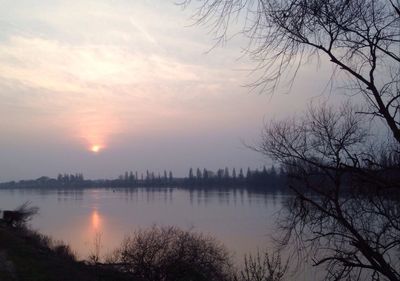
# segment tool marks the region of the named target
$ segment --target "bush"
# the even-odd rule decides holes
[[[280,254],[278,253],[270,256],[266,250],[265,253],[261,255],[259,251],[255,256],[250,255],[244,257],[244,269],[240,271],[240,275],[236,278],[241,281],[284,281],[284,276],[288,269],[288,260],[284,263],[282,263]]]
[[[114,261],[118,263],[122,271],[127,272],[140,279],[148,281],[216,281],[232,280],[233,276],[232,265],[229,254],[225,248],[213,238],[211,237],[189,231],[185,231],[175,227],[160,227],[154,226],[149,229],[135,231],[133,235],[125,238],[120,247],[114,254]]]
[[[65,260],[74,261],[76,261],[76,255],[69,245],[62,243],[64,242],[59,241],[57,242],[55,242],[50,249],[59,257]]]
[[[40,233],[37,231],[29,228],[24,225],[13,230],[15,234],[22,238],[39,251],[46,252],[58,257],[66,261],[67,260],[72,261],[76,261],[76,255],[69,245],[65,244],[63,241],[55,240],[48,236]]]
[[[9,226],[18,227],[22,227],[37,214],[38,214],[39,208],[34,206],[30,206],[30,202],[28,201],[27,201],[12,211],[10,210],[4,210],[3,213],[3,219]]]

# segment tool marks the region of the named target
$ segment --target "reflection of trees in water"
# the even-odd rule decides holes
[[[151,189],[147,189],[145,190],[146,196],[146,201],[147,203],[151,203],[155,201],[155,193],[157,192]]]
[[[147,187],[143,188],[118,188],[108,189],[108,192],[116,193],[122,199],[128,202],[130,201],[137,202],[144,200],[147,204],[159,201],[163,201],[165,203],[172,203],[173,201],[174,188],[152,187]]]
[[[56,190],[57,200],[58,202],[63,201],[68,201],[70,200],[79,201],[83,200],[83,198],[85,190],[83,189],[58,189]],[[54,191],[47,189],[47,191],[45,191],[42,193],[41,194],[46,196],[52,192],[54,192]]]
[[[272,203],[275,208],[277,205],[277,194],[276,193],[272,193],[271,195],[272,199]]]
[[[164,203],[167,203],[169,198],[169,194],[168,189],[165,189],[164,187],[163,192],[163,199]]]
[[[194,197],[193,199],[194,195],[194,191],[192,190],[193,189],[189,190],[189,201],[191,206],[193,206],[193,201]]]
[[[229,196],[230,198],[230,193],[226,191],[222,190],[223,191],[219,191],[217,192],[218,200],[219,204],[224,204],[229,205],[230,201],[229,198],[230,200]]]
[[[279,203],[278,198],[283,194],[279,192],[260,192],[258,189],[254,190],[247,188],[227,188],[223,189],[219,188],[192,188],[188,189],[182,189],[187,190],[189,197],[189,201],[191,205],[195,204],[198,206],[204,205],[206,206],[212,203],[213,200],[217,200],[219,206],[229,206],[233,204],[233,206],[241,206],[257,204],[262,204],[266,206],[271,203],[275,207],[279,207],[280,201]]]
[[[239,193],[241,205],[245,204],[244,203],[244,190],[243,189],[239,189]]]
[[[210,187],[188,188],[156,187],[152,188],[148,187],[142,188],[123,188],[75,189],[25,189],[18,191],[22,194],[26,195],[31,194],[39,194],[45,197],[55,193],[58,202],[73,201],[82,201],[87,194],[93,197],[100,196],[101,190],[104,190],[108,196],[116,197],[127,202],[138,202],[143,200],[148,204],[161,201],[167,204],[173,204],[174,198],[174,191],[187,192],[190,205],[205,206],[212,204],[215,200],[220,206],[242,206],[262,203],[266,206],[272,203],[274,207],[277,207],[279,202],[277,200],[279,192],[264,192],[257,189],[251,189],[246,187],[240,188],[219,188]],[[13,193],[16,191],[11,189],[6,192]]]
[[[257,189],[252,189],[247,187],[239,188],[202,187],[194,188],[164,187],[145,187],[141,188],[94,188],[84,189],[80,188],[52,189],[47,188],[39,189],[22,189],[17,191],[24,196],[29,196],[33,194],[38,194],[44,197],[55,194],[58,202],[75,201],[82,201],[87,194],[93,197],[101,196],[102,190],[109,196],[116,197],[127,202],[138,202],[143,200],[148,204],[161,201],[167,204],[173,204],[174,198],[174,191],[187,192],[190,205],[205,206],[209,205],[216,200],[219,205],[234,206],[238,206],[251,205],[255,203],[259,204],[261,200],[264,205],[272,204],[276,207],[278,205],[277,196],[278,192],[264,192]],[[10,189],[6,191],[12,195],[16,190]]]

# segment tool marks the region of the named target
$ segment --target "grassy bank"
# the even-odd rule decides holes
[[[9,281],[70,281],[101,280],[105,281],[128,280],[128,277],[120,273],[110,269],[105,269],[76,260],[68,246],[58,243],[54,243],[50,238],[33,231],[23,228],[10,228],[0,221],[0,280]]]

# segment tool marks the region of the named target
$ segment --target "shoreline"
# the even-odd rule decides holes
[[[78,261],[68,245],[61,242],[56,242],[50,237],[24,227],[16,228],[8,226],[0,219],[0,280],[7,281],[82,281],[102,280],[105,281],[118,281],[135,280],[130,276],[109,268],[102,268],[94,264],[90,264],[86,261]]]

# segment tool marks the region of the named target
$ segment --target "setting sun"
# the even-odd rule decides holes
[[[115,134],[119,132],[120,125],[113,115],[111,109],[98,104],[96,104],[96,108],[92,108],[88,109],[92,113],[87,115],[81,116],[74,116],[71,121],[80,125],[75,126],[75,134],[78,140],[88,152],[95,154],[102,153],[108,146],[110,142],[110,138]],[[101,110],[101,114],[97,112]]]
[[[92,146],[91,146],[90,150],[95,153],[97,153],[103,148],[99,145],[94,145]]]

